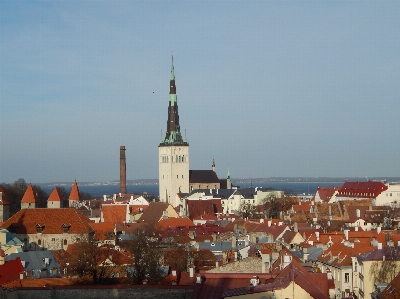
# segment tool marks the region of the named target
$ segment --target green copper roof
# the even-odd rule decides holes
[[[228,170],[227,179],[230,180],[230,171],[228,167]]]

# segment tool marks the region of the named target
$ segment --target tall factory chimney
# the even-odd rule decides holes
[[[120,193],[125,194],[127,194],[126,183],[126,167],[125,146],[120,146]]]

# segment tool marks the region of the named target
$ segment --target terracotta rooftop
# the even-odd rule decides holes
[[[85,216],[71,208],[50,209],[44,208],[40,208],[36,209],[24,209],[19,211],[2,224],[0,227],[5,228],[14,234],[37,234],[37,224],[44,228],[43,229],[42,234],[59,234],[63,233],[63,226],[70,226],[69,233],[73,233],[77,234],[82,233],[89,233],[93,232],[90,220]]]
[[[24,273],[24,268],[22,265],[21,260],[18,256],[16,259],[8,261],[5,262],[4,265],[0,265],[0,286],[4,287],[5,288],[10,288],[18,286],[20,286],[20,273]]]
[[[76,180],[75,180],[72,186],[72,187],[68,200],[79,201],[80,199],[80,194],[78,186]]]
[[[209,200],[188,200],[187,203],[189,218],[193,219],[205,214],[215,215],[219,213],[222,213],[223,211],[220,199],[211,199]]]
[[[61,197],[59,193],[57,188],[55,187],[50,195],[48,199],[48,201],[52,201],[59,202],[61,201]]]
[[[126,204],[121,205],[117,204],[110,204],[108,205],[102,205],[101,208],[104,221],[105,222],[116,224],[117,223],[122,223],[126,222],[127,213],[129,212],[129,208]]]
[[[346,181],[339,190],[338,196],[345,197],[355,197],[374,198],[378,196],[383,191],[387,190],[387,186],[381,182],[374,181],[360,182],[348,182]]]
[[[38,201],[34,191],[33,188],[32,184],[29,184],[21,201],[23,203],[37,203]]]
[[[148,207],[143,213],[139,219],[141,221],[153,223],[157,223],[163,216],[163,211],[167,211],[168,207],[172,207],[169,203],[161,202],[151,202]]]
[[[188,218],[187,217],[183,218],[179,217],[180,218],[174,218],[162,219],[157,223],[157,227],[161,230],[162,230],[170,228],[175,228],[181,226],[185,227],[188,226],[194,226],[194,223]]]

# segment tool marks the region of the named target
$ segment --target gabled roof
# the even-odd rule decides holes
[[[56,263],[51,251],[47,250],[45,251],[33,251],[14,253],[10,254],[6,257],[6,261],[14,260],[18,258],[25,262],[25,271],[36,270],[41,270],[45,268],[50,269],[55,268],[59,268],[59,265]],[[47,265],[45,262],[45,258],[48,258],[49,263]]]
[[[377,295],[377,298],[380,299],[396,299],[400,298],[400,272],[386,287],[382,292]]]
[[[335,193],[337,191],[341,188],[339,187],[318,187],[317,192],[320,198],[323,202],[328,202]]]
[[[63,208],[55,209],[40,208],[36,209],[25,209],[21,210],[0,225],[0,227],[5,228],[14,234],[37,234],[36,225],[39,223],[44,226],[42,234],[59,234],[63,233],[62,224],[70,225],[69,233],[79,234],[82,233],[90,233],[94,231],[90,225],[91,221],[85,216],[72,208]]]
[[[80,194],[78,186],[76,180],[75,180],[72,186],[72,187],[68,200],[79,201],[80,199]]]
[[[61,202],[61,197],[59,193],[57,188],[55,186],[54,188],[48,199],[48,201]]]
[[[223,211],[220,199],[210,199],[208,200],[188,200],[187,203],[189,218],[193,219],[205,214],[216,215],[214,214],[222,213]]]
[[[170,206],[171,207],[173,211],[173,208],[169,203],[161,202],[151,202],[147,209],[143,212],[142,216],[139,219],[140,221],[157,223],[163,216],[163,212],[167,210]]]
[[[363,253],[368,252],[377,248],[366,244],[354,243],[353,245],[354,247],[345,246],[344,244],[334,244],[326,249],[321,255],[319,255],[317,259],[322,262],[333,265],[339,267],[349,267],[352,265],[352,261],[351,257],[355,257]]]
[[[217,174],[212,170],[189,170],[189,183],[191,184],[200,183],[198,184],[207,183],[219,183],[219,180]],[[211,188],[214,186],[210,186]]]
[[[386,246],[381,249],[377,249],[358,256],[357,258],[363,262],[368,261],[377,261],[381,260],[381,262],[384,256],[386,260],[391,260],[400,261],[400,248],[399,246],[393,247]]]
[[[383,191],[387,190],[387,186],[381,182],[374,181],[360,182],[348,182],[346,181],[339,190],[338,196],[343,197],[354,197],[371,198],[375,198]]]
[[[17,258],[11,260],[7,260],[4,265],[0,265],[0,286],[4,287],[5,288],[10,288],[14,287],[21,286],[20,281],[20,273],[24,273],[24,268],[22,265],[21,260],[18,256]]]
[[[174,218],[162,219],[158,222],[157,227],[162,230],[170,228],[175,228],[181,226],[185,227],[188,226],[194,226],[194,223],[188,218],[187,217],[183,218],[179,217],[180,218]]]
[[[21,203],[37,203],[38,201],[34,191],[33,188],[32,184],[29,184],[21,201]]]
[[[0,205],[9,205],[10,203],[4,191],[0,185],[0,188],[1,198]]]
[[[280,272],[276,277],[268,280],[263,285],[262,283],[250,289],[248,286],[236,289],[229,289],[223,292],[221,298],[243,295],[254,293],[261,293],[276,290],[284,289],[288,287],[292,281],[299,286],[313,298],[318,299],[329,299],[328,295],[329,291],[327,275],[322,273],[311,273],[301,266],[299,262],[293,259],[292,262],[282,270]]]
[[[125,205],[114,204],[110,204],[104,205],[104,203],[101,207],[102,212],[104,221],[103,222],[113,223],[113,224],[126,222],[127,213],[129,212],[129,206]]]

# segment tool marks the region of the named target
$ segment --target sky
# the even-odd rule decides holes
[[[190,169],[210,169],[214,157],[218,176],[225,179],[229,169],[232,178],[286,177],[349,177],[400,176],[400,1],[0,1],[0,182],[11,183],[20,178],[32,183],[61,182],[91,182],[119,180],[119,147],[126,146],[127,179],[158,179],[158,145],[166,130],[171,56],[173,52],[181,131],[186,136],[190,146]]]

